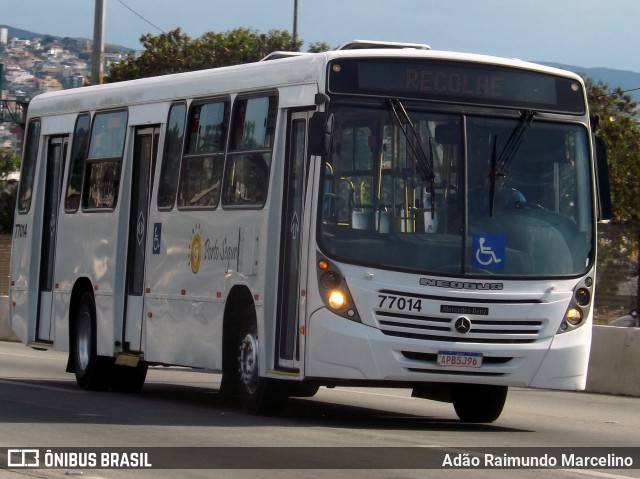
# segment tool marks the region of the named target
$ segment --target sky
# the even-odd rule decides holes
[[[533,61],[553,62],[588,68],[601,67],[640,72],[640,0],[298,0],[298,35],[305,43],[303,50],[312,42],[325,42],[334,48],[353,39],[381,40],[430,44],[433,49],[487,54]],[[104,0],[106,5],[105,42],[136,49],[140,47],[139,38],[143,33],[159,34],[179,27],[193,39],[209,31],[224,32],[241,26],[265,33],[272,29],[293,31],[294,0]],[[44,34],[59,36],[92,38],[95,0],[0,0],[0,24]]]

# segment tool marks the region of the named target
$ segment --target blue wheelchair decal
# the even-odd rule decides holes
[[[472,237],[472,252],[473,250],[472,265],[475,268],[489,270],[504,270],[506,261],[506,244],[504,235],[500,235],[485,233],[474,233]]]
[[[160,254],[161,250],[161,236],[162,224],[160,223],[154,223],[153,237],[153,241],[152,254]]]

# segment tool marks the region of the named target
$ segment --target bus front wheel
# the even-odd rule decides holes
[[[80,300],[75,320],[73,337],[74,343],[74,370],[77,383],[83,390],[108,390],[113,364],[112,358],[98,356],[97,352],[95,303],[92,293],[85,293]]]
[[[460,420],[464,422],[479,423],[491,423],[498,419],[503,409],[506,399],[508,390],[508,386],[503,386],[472,384],[457,384],[452,386],[451,392],[451,396],[454,408]]]
[[[249,307],[244,316],[243,323],[239,337],[238,354],[238,361],[241,405],[243,410],[251,414],[272,416],[280,414],[286,405],[288,396],[284,387],[277,380],[261,377],[259,373],[259,349],[260,345],[257,330],[256,316],[253,307]]]

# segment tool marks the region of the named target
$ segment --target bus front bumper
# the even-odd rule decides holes
[[[584,389],[586,378],[591,329],[587,327],[527,344],[491,344],[444,342],[388,336],[378,329],[338,317],[326,309],[317,310],[310,318],[306,333],[306,355],[305,376],[329,383],[342,380],[358,382],[375,381],[388,381],[413,385],[426,382],[472,383],[574,390]],[[472,368],[441,366],[437,363],[437,354],[443,351],[465,353],[481,353],[483,366]]]

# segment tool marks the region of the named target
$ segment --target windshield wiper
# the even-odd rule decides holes
[[[429,146],[429,156],[425,151],[421,140],[416,130],[414,125],[400,100],[396,99],[389,99],[388,102],[395,119],[402,132],[407,140],[409,146],[417,160],[425,181],[434,181],[435,177],[431,159],[433,151],[432,143],[430,137]],[[412,142],[412,137],[418,146],[418,150],[414,146],[414,142]],[[398,110],[403,115],[401,120]],[[404,124],[402,120],[404,119]]]
[[[532,110],[521,112],[521,116],[516,126],[512,132],[506,144],[497,161],[497,170],[506,176],[506,174],[511,163],[521,145],[530,126],[536,114],[536,112]]]
[[[432,220],[435,216],[435,175],[433,165],[433,142],[431,137],[429,137],[429,153],[425,152],[422,141],[412,121],[402,103],[399,99],[388,99],[387,102],[389,103],[393,116],[406,139],[407,143],[418,162],[424,181],[430,181],[430,186],[431,210]],[[419,147],[415,148],[414,143]]]
[[[506,178],[509,167],[521,145],[532,122],[536,114],[535,110],[528,110],[522,112],[518,123],[512,132],[499,157],[497,155],[497,135],[494,134],[491,161],[489,202],[490,204],[490,216],[493,216],[493,212],[495,193],[495,185],[497,180]]]

